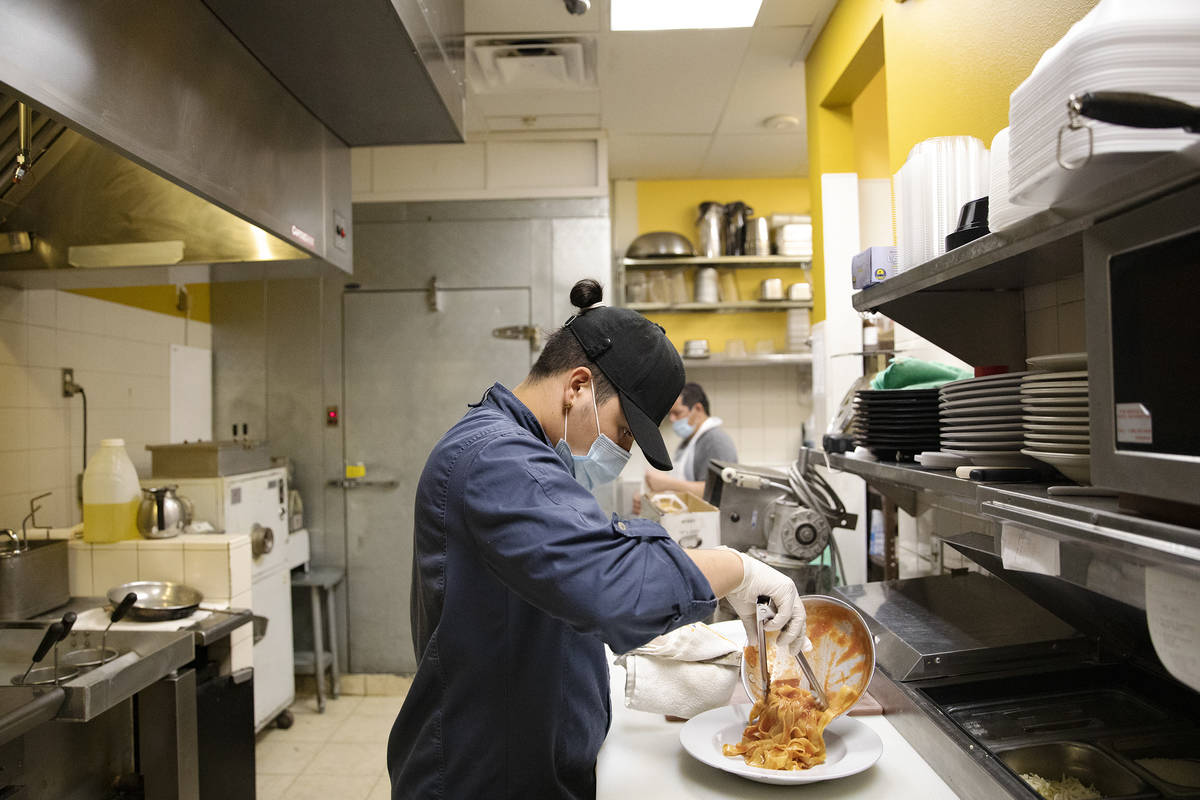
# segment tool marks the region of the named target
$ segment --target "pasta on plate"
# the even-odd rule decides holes
[[[823,731],[832,720],[857,700],[858,694],[854,687],[844,685],[828,695],[829,707],[824,710],[818,708],[814,697],[802,684],[794,658],[785,655],[774,647],[773,634],[768,634],[769,669],[771,677],[767,694],[754,704],[740,743],[723,745],[723,753],[727,756],[742,756],[747,765],[777,770],[806,770],[825,762],[826,752]],[[757,666],[757,647],[748,646],[744,655],[749,665]]]

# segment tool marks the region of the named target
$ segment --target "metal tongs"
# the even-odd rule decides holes
[[[766,641],[764,623],[775,616],[775,610],[771,607],[770,598],[766,596],[761,596],[757,598],[756,611],[756,632],[761,680],[765,698],[769,692],[769,675],[767,661]],[[823,686],[817,679],[803,651],[796,653],[796,658],[807,680],[817,706],[823,710],[828,707],[828,700]]]

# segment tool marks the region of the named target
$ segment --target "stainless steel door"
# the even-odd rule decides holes
[[[345,490],[346,502],[350,671],[367,673],[408,672],[415,670],[409,613],[413,532],[412,506],[417,482],[427,456],[440,437],[495,380],[514,387],[529,371],[531,350],[528,341],[493,338],[493,328],[531,324],[530,294],[527,289],[468,289],[439,291],[441,311],[430,311],[425,291],[387,291],[347,293],[344,300],[345,448],[347,462],[365,464],[367,485]],[[370,485],[371,481],[397,480],[397,489]]]

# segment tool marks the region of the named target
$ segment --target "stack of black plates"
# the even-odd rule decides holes
[[[855,402],[855,418],[853,431],[858,445],[864,447],[881,460],[910,460],[923,451],[937,449],[939,436],[938,389],[924,390],[866,390],[857,392]]]

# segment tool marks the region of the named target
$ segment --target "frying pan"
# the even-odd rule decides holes
[[[107,592],[107,598],[114,607],[119,606],[127,594],[132,593],[137,594],[137,599],[129,610],[127,615],[129,619],[140,621],[161,621],[179,619],[190,616],[198,607],[204,596],[199,591],[186,585],[165,581],[135,581],[112,588]]]

